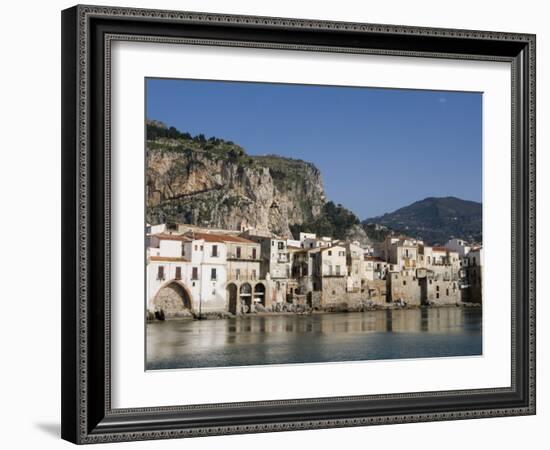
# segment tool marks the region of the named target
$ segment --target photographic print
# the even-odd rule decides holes
[[[426,358],[481,356],[482,352],[483,258],[482,213],[482,93],[205,80],[147,78],[145,82],[146,109],[145,176],[145,308],[146,346],[145,365],[147,370]]]

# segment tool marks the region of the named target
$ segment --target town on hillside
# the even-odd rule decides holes
[[[383,242],[369,245],[301,232],[298,240],[280,238],[267,231],[251,229],[239,232],[205,228],[184,224],[161,224],[146,226],[147,319],[227,317],[255,313],[289,313],[361,311],[374,308],[396,308],[422,306],[482,304],[482,283],[483,249],[479,243],[469,243],[457,238],[451,239],[443,246],[427,246],[423,241],[405,236],[388,235]]]

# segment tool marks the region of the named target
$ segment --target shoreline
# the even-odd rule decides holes
[[[457,303],[455,304],[410,305],[398,305],[394,304],[378,305],[350,309],[345,308],[330,310],[329,309],[304,311],[299,312],[285,311],[276,312],[274,311],[260,311],[236,315],[228,313],[205,313],[200,316],[194,314],[178,317],[168,317],[163,319],[159,319],[147,314],[146,323],[151,323],[169,321],[188,321],[211,320],[221,320],[252,317],[305,316],[333,314],[353,314],[377,311],[400,310],[431,309],[458,308],[482,308],[482,303]]]

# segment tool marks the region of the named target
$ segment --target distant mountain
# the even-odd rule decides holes
[[[464,200],[454,197],[429,197],[384,215],[367,219],[362,222],[366,232],[371,238],[373,228],[380,234],[379,238],[392,231],[405,234],[412,237],[421,238],[429,244],[443,244],[452,237],[457,237],[472,241],[482,241],[482,204],[477,202]],[[383,227],[374,227],[379,224]],[[389,230],[382,228],[386,226]]]

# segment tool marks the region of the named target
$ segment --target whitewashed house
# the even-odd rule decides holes
[[[191,315],[193,311],[192,295],[190,287],[186,282],[190,275],[191,267],[190,259],[185,256],[184,245],[190,239],[181,235],[166,233],[157,233],[147,236],[146,242],[147,252],[146,276],[147,310],[152,313],[161,314],[168,318]]]
[[[212,312],[224,312],[226,308],[226,295],[225,286],[227,277],[226,244],[210,236],[184,235],[172,233],[157,233],[147,237],[147,310],[157,315],[161,314],[166,318],[196,315]]]
[[[471,251],[471,246],[467,242],[462,239],[457,238],[453,238],[448,241],[444,246],[451,251],[457,252],[461,258],[467,255]]]

